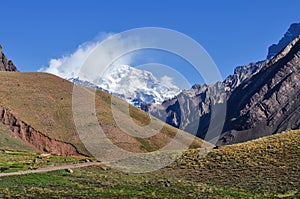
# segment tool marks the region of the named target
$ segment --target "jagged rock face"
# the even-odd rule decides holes
[[[203,86],[197,84],[192,87],[192,89],[182,91],[181,93],[174,98],[170,100],[166,101],[160,105],[154,104],[142,107],[142,109],[150,113],[156,117],[177,128],[184,130],[201,138],[205,138],[208,129],[210,124],[211,115],[211,111],[213,108],[217,114],[222,110],[224,116],[224,107],[218,107],[218,105],[224,103],[226,100],[227,93],[225,90],[224,83],[220,82],[215,83],[217,84],[209,85],[201,85]]]
[[[268,61],[269,60],[264,60],[266,61],[262,61],[254,63],[250,63],[249,65],[236,67],[233,75],[229,75],[224,81],[225,90],[229,92],[233,91],[236,88],[242,83],[247,80],[251,77],[257,73],[265,66]]]
[[[16,67],[11,60],[8,60],[4,53],[2,51],[2,47],[0,44],[0,71],[18,71]]]
[[[279,54],[269,61],[263,69],[247,81],[246,81],[233,91],[228,100],[227,110],[227,117],[224,128],[224,134],[218,144],[228,144],[240,142],[280,132],[291,129],[300,129],[300,64],[300,35]]]
[[[228,76],[224,81],[211,85],[194,85],[191,89],[181,92],[178,96],[159,105],[143,105],[143,109],[171,125],[196,135],[206,140],[207,132],[211,125],[221,125],[225,124],[220,133],[222,133],[217,144],[222,145],[241,142],[284,131],[284,130],[300,128],[300,108],[299,73],[300,58],[299,51],[299,36],[278,54],[267,60],[236,68],[233,75]],[[224,123],[215,116],[224,114],[224,107],[228,110],[225,112],[226,118]],[[214,106],[215,113],[211,113]]]
[[[244,66],[239,66],[234,70],[234,74],[229,76],[222,82],[218,82],[211,85],[202,85],[196,84],[190,89],[183,91],[173,99],[163,102],[162,105],[153,104],[149,105],[143,105],[141,108],[158,118],[175,127],[196,135],[203,139],[208,140],[207,133],[210,123],[214,120],[211,115],[212,113],[212,108],[214,108],[214,115],[226,114],[226,104],[224,104],[234,89],[260,71],[266,65],[269,60],[266,60]],[[223,120],[219,118],[220,125],[223,125]],[[218,120],[213,122],[218,123]],[[219,129],[220,132],[223,129]]]
[[[297,37],[300,35],[300,23],[293,23],[285,34],[283,38],[280,40],[278,44],[273,44],[273,45],[269,47],[267,58],[269,58],[276,55],[291,42]]]

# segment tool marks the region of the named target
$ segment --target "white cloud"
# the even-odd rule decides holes
[[[174,85],[173,78],[172,78],[168,76],[162,76],[160,79],[160,83],[165,86],[170,87],[172,87]]]
[[[71,54],[66,56],[62,56],[61,58],[53,59],[52,58],[49,62],[49,66],[46,68],[42,68],[38,71],[42,72],[46,72],[51,73],[64,78],[69,78],[78,76],[81,67],[88,56],[96,46],[98,44],[96,43],[90,43],[86,45],[81,45],[77,48],[75,52]]]
[[[139,49],[143,47],[143,40],[135,35],[127,35],[107,33],[101,33],[93,40],[79,45],[76,50],[68,55],[64,55],[58,58],[54,58],[49,61],[49,67],[39,68],[39,72],[47,72],[68,79],[74,77],[78,77],[82,80],[86,80],[96,84],[99,82],[99,78],[105,75],[107,64],[114,60],[113,64],[116,66],[125,65],[132,66],[138,58],[142,57],[144,62],[147,57],[147,52],[138,53],[134,49]],[[147,64],[137,65],[135,68],[150,71],[158,80],[159,78],[161,84],[167,87],[174,85],[176,85],[181,88],[186,88],[190,87],[186,80],[174,69],[165,65],[156,63],[145,63]]]
[[[105,33],[101,33],[97,38],[92,41],[86,42],[83,44],[79,45],[77,49],[72,53],[68,55],[65,55],[59,58],[54,58],[49,61],[49,66],[41,68],[37,71],[42,72],[47,72],[65,78],[78,77],[78,76],[82,77],[87,80],[94,81],[95,79],[95,73],[99,73],[99,69],[103,60],[110,60],[111,58],[116,56],[119,52],[123,52],[124,50],[132,47],[136,47],[140,46],[138,40],[131,41],[127,41],[123,38],[117,39],[119,40],[115,40],[114,39],[115,43],[109,45],[106,49],[102,47],[102,53],[97,56],[97,60],[89,59],[90,62],[98,68],[89,67],[89,69],[94,71],[82,71],[82,67],[89,56],[103,40],[110,38],[114,34]],[[114,64],[120,64],[131,65],[133,59],[133,55],[131,56],[126,55],[117,60]]]

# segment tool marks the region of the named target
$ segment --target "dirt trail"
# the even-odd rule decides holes
[[[61,170],[68,169],[72,169],[84,167],[98,165],[103,165],[107,163],[99,162],[85,162],[87,163],[70,164],[66,165],[52,166],[45,167],[36,169],[37,170],[28,170],[20,171],[5,173],[0,173],[0,177],[8,176],[19,175],[34,173],[48,172],[51,171]]]

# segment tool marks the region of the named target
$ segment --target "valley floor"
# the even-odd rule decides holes
[[[202,158],[203,150],[197,149],[186,151],[182,157],[167,167],[154,172],[140,174],[124,173],[110,168],[106,165],[97,165],[73,169],[74,173],[60,170],[43,173],[36,173],[14,176],[0,177],[0,198],[88,198],[300,198],[300,131],[292,131],[241,144],[232,145],[209,151],[207,155]],[[87,162],[94,160],[87,160],[83,157],[73,157],[51,156],[47,158],[36,159],[37,154],[32,153],[1,151],[0,156],[0,172],[11,172],[20,170],[37,169],[42,167]]]

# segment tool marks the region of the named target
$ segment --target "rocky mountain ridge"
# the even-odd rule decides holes
[[[12,61],[7,59],[7,58],[3,52],[2,51],[2,47],[0,44],[0,71],[18,71],[16,67]]]
[[[194,134],[196,133],[198,137],[205,139],[207,130],[208,130],[211,118],[211,110],[214,106],[216,113],[225,115],[225,105],[223,105],[228,99],[233,90],[256,74],[264,67],[265,67],[270,60],[268,58],[267,60],[249,64],[250,65],[240,66],[235,69],[233,75],[229,75],[224,81],[209,85],[206,84],[202,85],[197,84],[193,85],[191,89],[184,90],[178,95],[172,99],[166,101],[161,104],[143,104],[141,108],[145,111],[164,121],[173,126]],[[225,121],[219,121],[223,123]],[[222,106],[218,105],[222,104]]]
[[[288,30],[280,40],[278,43],[279,44],[274,44],[269,47],[268,52],[267,58],[271,58],[271,57],[276,55],[291,42],[299,35],[300,35],[300,23],[294,23],[292,24],[291,24]]]
[[[223,131],[224,133],[219,143],[222,144],[228,144],[245,141],[263,136],[282,132],[283,131],[300,128],[300,84],[298,80],[300,77],[300,36],[299,36],[284,48],[281,52],[268,62],[266,66],[258,73],[253,76],[234,90],[227,101],[227,114],[225,124]]]
[[[183,91],[174,98],[165,102],[160,105],[144,105],[142,109],[157,117],[173,126],[194,134],[201,138],[206,139],[211,122],[213,126],[220,126],[216,130],[223,134],[219,138],[218,145],[228,144],[245,141],[257,138],[262,136],[280,132],[289,129],[295,129],[300,126],[297,122],[300,118],[297,112],[291,111],[292,116],[288,120],[286,113],[297,107],[298,91],[299,93],[298,83],[292,83],[296,81],[299,72],[298,37],[277,54],[277,55],[263,61],[252,63],[247,66],[241,66],[236,68],[233,75],[228,76],[223,82],[219,82],[211,85],[194,85],[191,89]],[[262,95],[272,96],[271,99],[267,98],[264,102],[263,109],[259,98]],[[222,119],[220,115],[226,116],[226,120]],[[288,74],[292,71],[289,77],[282,74]],[[284,99],[291,99],[287,103]],[[289,61],[289,57],[295,57]],[[213,108],[215,113],[211,112]],[[225,124],[224,128],[220,127]],[[280,114],[284,114],[283,118]],[[213,137],[207,136],[211,139]]]

